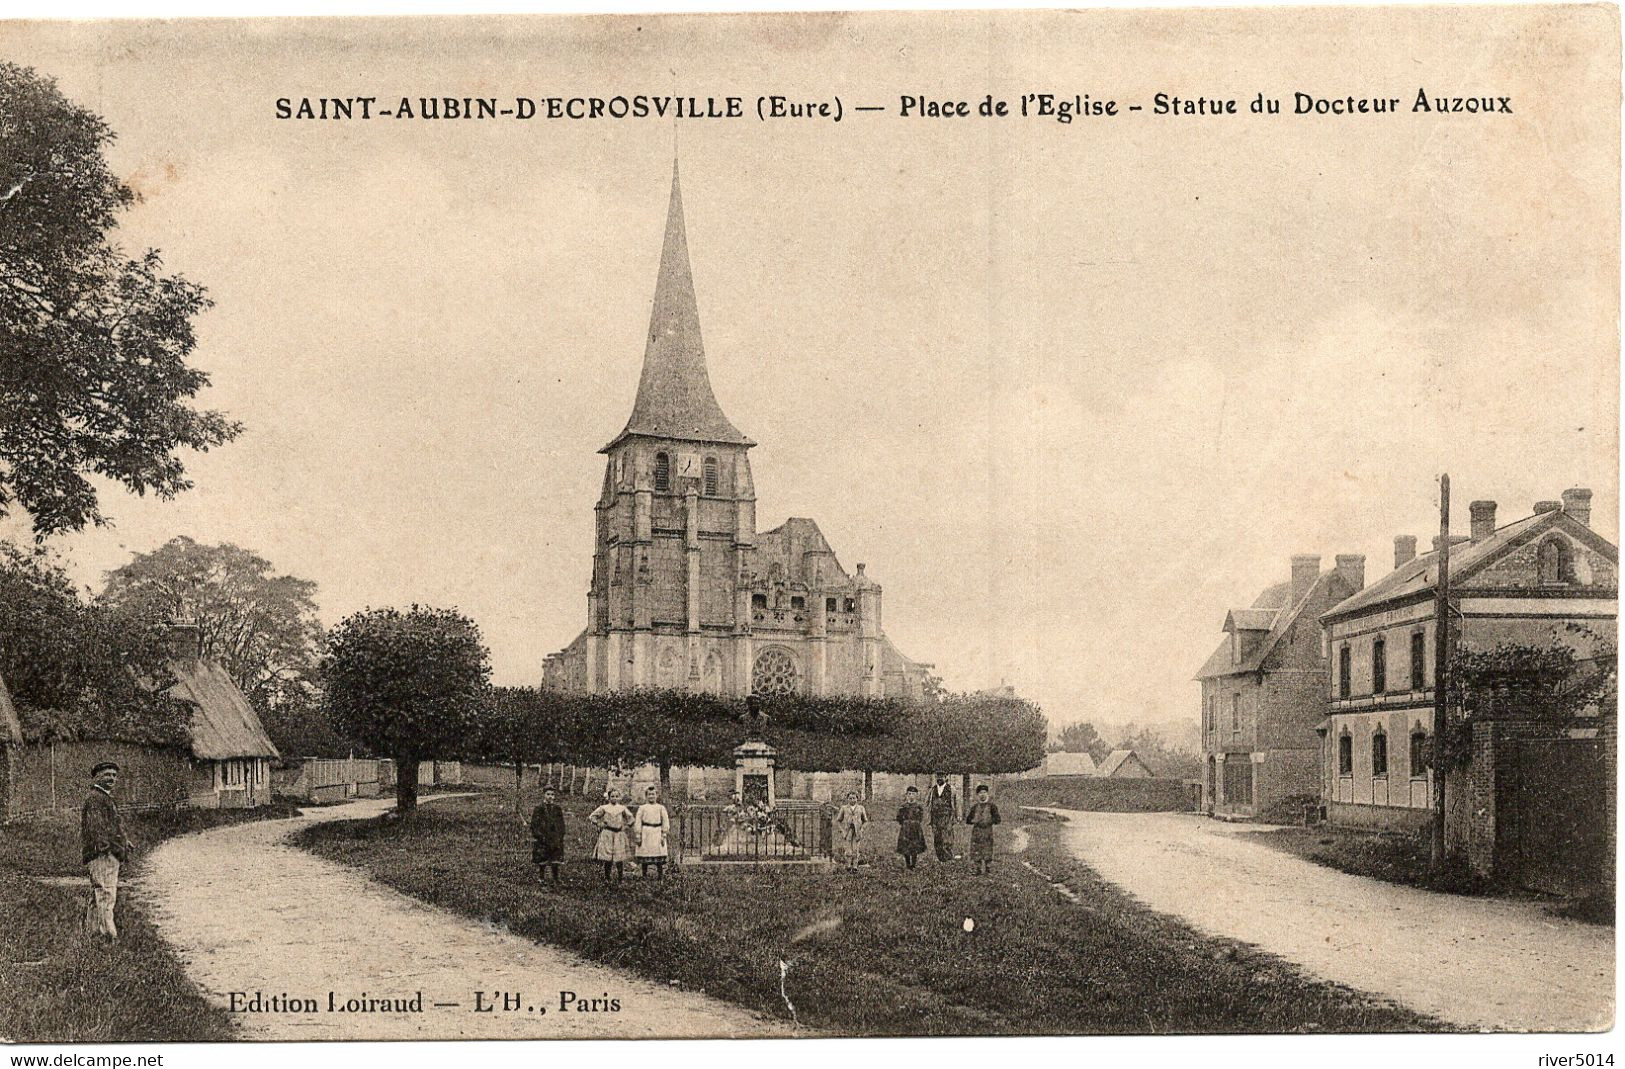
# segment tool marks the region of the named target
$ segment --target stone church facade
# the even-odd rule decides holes
[[[794,517],[768,532],[756,531],[756,502],[748,453],[754,445],[721,411],[708,378],[688,253],[676,168],[643,368],[631,417],[625,427],[601,452],[607,456],[603,485],[596,507],[595,544],[586,628],[566,648],[546,658],[543,682],[546,687],[595,692],[643,688],[674,688],[732,696],[781,694],[919,697],[930,667],[904,657],[882,631],[882,591],[860,565],[849,575],[813,520]]]

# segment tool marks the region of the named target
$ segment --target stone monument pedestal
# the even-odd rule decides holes
[[[756,740],[747,740],[734,750],[736,771],[735,778],[735,788],[744,802],[772,808],[776,805],[776,797],[773,772],[775,763],[776,751],[766,743]]]

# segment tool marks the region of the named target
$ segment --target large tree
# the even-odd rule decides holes
[[[361,611],[348,617],[329,631],[321,672],[332,722],[337,730],[396,761],[397,810],[404,814],[416,808],[418,771],[421,760],[459,757],[476,749],[482,713],[489,703],[489,653],[474,622],[454,610],[414,607],[404,612],[393,608]]]
[[[139,493],[170,497],[189,487],[178,449],[204,450],[234,438],[241,428],[219,413],[191,408],[189,403],[209,380],[186,362],[196,343],[191,320],[209,305],[203,289],[177,275],[166,275],[155,250],[128,257],[108,239],[117,217],[136,197],[114,173],[103,153],[115,136],[101,118],[65,99],[53,80],[14,64],[0,63],[0,383],[0,517],[21,506],[30,516],[36,538],[105,522],[90,475],[100,475]]]
[[[150,553],[137,553],[130,562],[109,573],[100,602],[155,624],[186,623],[198,626],[204,655],[219,662],[251,701],[262,711],[290,703],[308,704],[314,681],[317,651],[322,632],[316,615],[315,582],[275,573],[269,561],[248,550],[230,544],[206,545],[179,536]]]
[[[1050,752],[1088,753],[1097,763],[1109,755],[1111,748],[1100,735],[1092,723],[1080,721],[1068,724],[1062,728],[1058,735],[1048,748]]]
[[[184,707],[163,693],[173,680],[166,669],[167,648],[162,632],[111,608],[86,603],[61,569],[39,551],[27,552],[0,542],[0,673],[15,700],[26,736],[32,740],[92,738],[175,745],[185,740],[188,715]]]

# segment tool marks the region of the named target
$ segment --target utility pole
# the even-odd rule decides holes
[[[1436,873],[1444,866],[1446,853],[1445,826],[1445,792],[1448,668],[1450,653],[1449,586],[1450,531],[1449,520],[1449,503],[1450,485],[1448,473],[1440,476],[1440,529],[1435,600],[1435,655],[1432,766],[1432,831],[1431,868]]]

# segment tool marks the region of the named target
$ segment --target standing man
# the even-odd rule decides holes
[[[88,933],[114,941],[117,937],[114,915],[121,863],[126,861],[132,846],[124,835],[112,795],[119,773],[119,766],[112,761],[98,763],[92,770],[92,786],[82,808],[82,857],[88,871],[92,892],[86,915],[85,926]]]
[[[932,827],[934,851],[939,862],[954,861],[953,838],[958,820],[958,810],[957,801],[952,787],[948,782],[946,774],[939,772],[935,775],[935,783],[928,789],[927,802]]]

